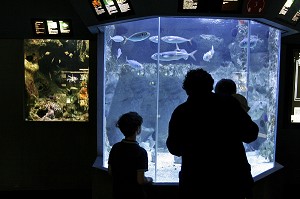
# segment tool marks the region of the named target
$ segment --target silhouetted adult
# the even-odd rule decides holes
[[[183,103],[176,107],[171,116],[169,123],[169,130],[166,143],[169,151],[173,155],[182,157],[182,161],[181,170],[179,174],[179,191],[180,199],[188,197],[218,199],[223,198],[238,199],[245,198],[243,192],[245,184],[243,184],[244,178],[250,177],[241,175],[243,174],[248,175],[250,169],[242,142],[248,143],[253,141],[257,138],[259,129],[257,125],[252,121],[250,117],[241,107],[238,101],[231,96],[219,95],[212,92],[213,88],[214,80],[208,72],[200,68],[188,71],[183,82],[183,88],[188,96],[187,100]]]

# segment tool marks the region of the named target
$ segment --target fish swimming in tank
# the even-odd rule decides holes
[[[215,52],[214,49],[213,45],[212,44],[212,48],[207,52],[203,55],[203,60],[207,62],[210,62],[210,60],[213,56]]]
[[[188,52],[184,49],[179,49],[178,45],[176,43],[176,49],[173,51],[168,51],[159,53],[155,53],[152,55],[151,56],[152,59],[157,60],[159,59],[161,61],[173,61],[181,59],[185,59],[186,60],[190,57],[192,57],[196,62],[196,57],[195,59],[194,54],[198,51],[196,50],[190,53],[186,53]]]
[[[249,43],[249,47],[252,49],[255,47],[259,40],[258,36],[252,35],[251,35],[249,40],[248,37],[246,37],[239,42],[239,47],[242,48],[247,48]]]
[[[153,36],[149,37],[149,39],[151,42],[158,43],[158,36],[156,35],[157,36]]]
[[[119,35],[116,35],[112,37],[110,35],[110,40],[108,41],[113,40],[115,42],[123,42],[124,41],[124,37]]]
[[[150,36],[150,33],[145,31],[141,32],[139,32],[135,33],[128,37],[124,36],[124,45],[128,40],[131,41],[136,42],[145,40],[146,39]]]
[[[117,53],[117,59],[121,56],[122,52],[120,48],[118,48]]]
[[[190,42],[188,43],[192,44],[192,38],[188,39],[178,36],[165,36],[161,38],[161,40],[167,43],[177,43],[175,44],[186,42]]]
[[[143,69],[143,65],[137,61],[135,60],[128,60],[126,55],[126,61],[128,64],[129,65],[133,68],[136,69],[141,70],[139,69]]]

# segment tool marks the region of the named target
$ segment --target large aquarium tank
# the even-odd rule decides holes
[[[246,97],[251,108],[249,114],[259,127],[259,136],[257,140],[249,144],[244,145],[254,178],[272,169],[275,162],[278,86],[281,31],[256,21],[240,19],[215,19],[190,17],[186,18],[166,17],[153,18],[99,26],[100,33],[99,46],[100,60],[98,64],[98,117],[98,151],[101,161],[102,167],[106,168],[109,154],[112,145],[123,139],[123,135],[115,125],[120,115],[129,111],[136,111],[142,115],[144,119],[141,134],[138,138],[138,143],[148,151],[149,169],[145,175],[153,177],[155,182],[178,182],[178,174],[181,164],[181,158],[170,154],[166,146],[169,119],[174,108],[187,99],[186,94],[182,88],[182,82],[188,70],[198,68],[203,68],[211,74],[216,82],[223,78],[233,79],[237,85],[238,92]],[[223,154],[227,153],[225,148]]]

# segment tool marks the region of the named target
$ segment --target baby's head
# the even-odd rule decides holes
[[[237,99],[240,103],[243,109],[247,112],[250,110],[250,106],[249,108],[247,100],[243,95],[239,94],[233,94],[232,96]]]
[[[216,83],[215,88],[215,93],[230,95],[235,94],[237,91],[236,85],[234,81],[231,79],[225,79],[225,78],[220,80]]]

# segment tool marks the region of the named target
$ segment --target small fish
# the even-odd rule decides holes
[[[149,39],[151,42],[158,43],[158,36],[153,36],[149,37]]]
[[[233,28],[231,31],[231,33],[232,37],[236,37],[238,32],[238,28]]]
[[[182,37],[176,36],[165,36],[161,38],[161,40],[167,43],[177,43],[175,44],[186,42],[188,41],[191,45],[192,43],[192,38],[188,39]]]
[[[158,53],[153,54],[151,57],[152,59],[157,60],[159,59],[161,61],[173,61],[181,59],[183,59],[187,60],[189,56],[190,57],[191,57],[196,61],[194,54],[198,51],[196,50],[190,53],[186,53],[188,52],[184,49],[179,49],[178,45],[176,43],[176,49],[173,51],[169,51]]]
[[[44,53],[46,54],[44,55],[50,55],[50,52],[48,51]]]
[[[251,35],[250,38],[250,42],[248,38],[249,37],[246,37],[239,42],[239,47],[242,48],[247,48],[249,43],[249,46],[251,49],[255,47],[259,39],[258,36]]]
[[[128,60],[126,56],[126,61],[132,68],[139,69],[143,69],[143,65],[137,61],[135,60]]]
[[[110,35],[110,40],[108,41],[113,40],[115,42],[123,42],[124,41],[124,37],[119,35],[118,35],[111,37]]]
[[[207,52],[203,55],[203,60],[209,62],[211,61],[209,60],[213,57],[214,53],[214,48],[212,44],[212,48]]]
[[[117,59],[121,56],[122,52],[120,48],[118,48],[117,55]]]
[[[129,37],[125,37],[124,35],[124,45],[127,41],[128,40],[135,42],[142,41],[146,39],[150,36],[150,33],[148,32],[143,31],[145,32],[138,32],[133,34]]]

